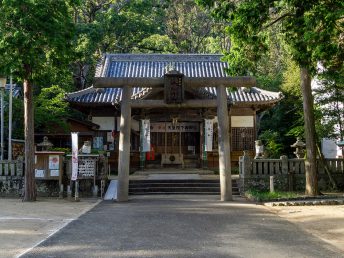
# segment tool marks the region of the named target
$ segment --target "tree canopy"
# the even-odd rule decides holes
[[[288,0],[271,1],[257,0],[232,1],[222,0],[195,0],[201,5],[209,8],[215,17],[226,20],[229,24],[227,29],[231,39],[231,47],[225,58],[229,65],[228,72],[232,75],[254,74],[256,70],[256,64],[267,52],[269,45],[269,28],[278,26],[278,36],[282,37],[292,58],[300,68],[301,88],[303,103],[307,154],[306,163],[306,194],[313,195],[318,194],[317,183],[315,122],[311,86],[311,75],[317,74],[317,66],[319,62],[327,69],[334,61],[338,61],[338,57],[343,55],[343,22],[344,2],[333,0],[300,1]]]
[[[46,67],[60,67],[69,63],[72,46],[72,42],[74,35],[74,26],[70,13],[75,1],[35,0],[2,0],[0,7],[0,59],[2,60],[0,68],[1,72],[7,74],[14,73],[23,82],[24,88],[24,121],[25,147],[25,186],[24,201],[35,201],[36,195],[34,176],[34,133],[33,86]]]

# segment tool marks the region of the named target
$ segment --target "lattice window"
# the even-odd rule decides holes
[[[252,150],[254,150],[254,128],[248,127],[237,127],[231,129],[232,137],[232,142],[231,147],[232,151]]]

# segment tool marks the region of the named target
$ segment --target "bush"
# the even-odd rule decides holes
[[[280,199],[292,199],[296,198],[301,197],[300,195],[294,192],[287,192],[275,191],[277,192],[262,191],[254,189],[250,189],[245,192],[245,196],[250,199],[253,200],[260,202],[277,200]]]

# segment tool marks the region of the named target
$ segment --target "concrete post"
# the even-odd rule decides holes
[[[79,196],[79,182],[77,179],[75,182],[75,201],[80,201]]]
[[[122,91],[121,114],[120,125],[119,150],[118,163],[118,188],[117,201],[122,202],[128,201],[129,184],[130,154],[130,141],[131,119],[131,108],[130,104],[131,96],[131,86],[123,86]]]
[[[71,186],[69,185],[67,185],[67,197],[70,201],[72,198],[72,193]]]
[[[243,151],[244,155],[241,157],[242,165],[241,169],[242,169],[240,176],[245,177],[250,176],[251,174],[251,158],[248,153],[248,151]]]
[[[274,191],[274,176],[270,176],[270,192],[273,193]]]
[[[251,170],[252,168],[251,163],[251,159],[248,153],[248,151],[243,151],[243,156],[240,157],[240,188],[242,193],[244,193],[246,189],[246,187],[245,183],[247,182],[247,178],[249,178],[251,174]]]
[[[104,192],[105,188],[105,180],[102,179],[101,182],[101,199],[103,199]]]
[[[62,184],[60,184],[59,198],[63,198],[64,185]]]
[[[218,128],[218,135],[219,161],[220,180],[221,194],[221,201],[227,201],[232,200],[232,190],[231,171],[230,156],[229,133],[229,119],[227,105],[227,97],[226,88],[222,85],[217,87],[217,106]]]
[[[98,197],[98,186],[96,185],[94,185],[93,190],[93,196],[94,198]]]

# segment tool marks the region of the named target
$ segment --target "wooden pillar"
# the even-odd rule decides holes
[[[131,108],[130,104],[131,94],[131,86],[123,86],[122,91],[121,114],[120,125],[119,150],[118,163],[118,178],[117,201],[122,202],[128,201],[129,183],[130,154],[130,142],[131,120]]]
[[[227,201],[232,200],[232,191],[231,170],[230,157],[229,134],[229,119],[227,105],[227,99],[226,88],[222,85],[217,87],[217,106],[218,128],[218,137],[219,167],[220,177],[221,197],[221,201]]]

